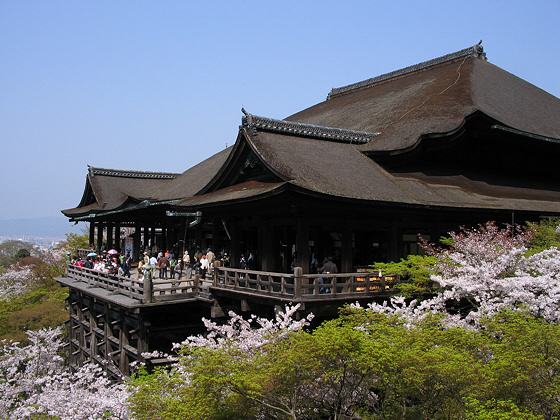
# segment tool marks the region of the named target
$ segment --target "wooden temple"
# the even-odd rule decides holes
[[[254,255],[254,272],[293,275],[292,266],[301,267],[301,275],[311,275],[312,260],[332,256],[341,273],[356,273],[362,267],[375,262],[396,260],[419,251],[417,234],[433,241],[462,225],[472,226],[492,220],[501,223],[523,223],[560,215],[560,99],[488,62],[481,44],[460,51],[330,91],[326,100],[281,120],[254,115],[244,110],[235,144],[180,174],[89,168],[84,193],[78,207],[62,211],[71,221],[90,222],[90,242],[96,247],[121,247],[120,227],[132,227],[133,256],[136,260],[145,249],[176,249],[194,251],[196,246],[229,252],[231,269],[238,269],[242,253]],[[275,289],[264,287],[252,293],[267,302]],[[210,289],[204,299],[211,303],[216,294],[233,293],[234,287],[227,291]],[[89,297],[86,287],[75,296],[78,307]],[[160,317],[170,306],[156,305]],[[77,288],[67,275],[66,282],[75,293]]]

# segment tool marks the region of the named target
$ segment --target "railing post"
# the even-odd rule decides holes
[[[153,284],[151,276],[150,275],[147,279],[145,275],[143,282],[143,291],[144,301],[147,303],[151,303],[153,299]]]
[[[294,270],[294,298],[297,299],[301,298],[302,290],[302,278],[303,272],[301,267],[295,267]]]
[[[217,286],[219,282],[219,269],[221,266],[221,261],[217,261],[217,260],[213,262],[214,266],[213,286]]]
[[[197,274],[197,275],[194,276],[194,292],[197,296],[199,294],[200,288],[200,282],[201,276]]]

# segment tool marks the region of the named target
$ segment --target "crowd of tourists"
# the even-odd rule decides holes
[[[178,255],[172,250],[156,252],[145,251],[133,269],[132,259],[129,253],[125,255],[111,254],[104,251],[99,255],[92,249],[86,258],[76,256],[72,257],[70,263],[75,266],[122,277],[136,278],[141,282],[148,271],[150,279],[171,280],[191,279],[195,275],[199,275],[202,279],[213,275],[214,263],[219,260],[222,266],[230,266],[229,257],[227,251],[221,251],[217,256],[210,247],[204,250],[197,246],[195,251],[192,255],[187,249],[182,255]],[[249,264],[245,262],[245,257],[242,256],[241,264],[243,268],[249,268]],[[249,261],[253,259],[251,253]]]
[[[128,253],[126,256],[122,255],[103,254],[105,255],[88,255],[85,259],[77,256],[72,257],[71,264],[78,267],[82,267],[93,270],[113,275],[119,275],[119,276],[131,278],[132,259]],[[95,254],[93,251],[89,254]]]

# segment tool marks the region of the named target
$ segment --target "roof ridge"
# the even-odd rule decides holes
[[[479,43],[471,47],[430,60],[426,61],[394,71],[362,81],[337,88],[332,88],[327,97],[327,100],[339,95],[355,90],[370,86],[374,84],[421,70],[450,61],[469,56],[486,60],[486,54],[484,53],[481,40]]]
[[[277,133],[286,133],[299,136],[346,143],[356,143],[363,144],[367,143],[380,133],[364,132],[339,128],[322,126],[276,119],[265,117],[257,116],[247,113],[242,107],[242,111],[245,115],[242,118],[242,126],[250,129],[253,134],[257,134],[259,130]]]
[[[98,175],[120,177],[138,178],[151,179],[174,179],[181,174],[177,173],[163,172],[140,171],[100,168],[93,167],[88,165],[89,173],[94,176]]]

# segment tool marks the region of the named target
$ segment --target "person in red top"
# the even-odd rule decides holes
[[[162,279],[167,279],[167,267],[169,264],[168,258],[163,255],[159,257],[158,262],[158,267],[160,271],[159,274],[159,278]]]

